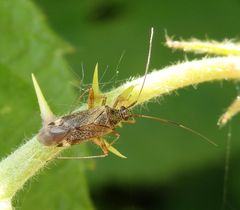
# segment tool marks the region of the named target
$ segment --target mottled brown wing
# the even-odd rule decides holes
[[[112,132],[113,131],[111,128],[99,125],[93,124],[88,124],[90,125],[80,126],[82,127],[77,127],[72,130],[69,133],[66,138],[67,143],[71,145],[75,144],[79,144],[82,143],[87,140],[94,138],[101,137]]]
[[[106,108],[103,106],[95,108],[89,110],[78,112],[75,113],[71,115],[65,116],[62,118],[64,121],[65,125],[70,127],[73,128],[80,128],[80,127],[92,124],[100,117],[104,114],[106,113]],[[97,124],[96,122],[95,124]]]

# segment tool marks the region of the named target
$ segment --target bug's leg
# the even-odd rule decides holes
[[[87,89],[85,90],[84,91],[78,98],[78,101],[81,101],[84,96],[88,91],[89,93],[89,89]]]
[[[110,130],[112,131],[108,134],[110,134],[114,135],[116,137],[110,144],[103,138],[102,137],[96,138],[94,143],[100,146],[104,153],[105,155],[107,152],[107,155],[109,151],[117,156],[122,158],[126,158],[126,156],[125,156],[118,151],[117,149],[112,146],[119,138],[120,136],[121,135],[114,130]]]
[[[131,120],[123,121],[118,124],[119,128],[120,127],[124,126],[122,125],[123,123],[130,124],[135,124],[136,122],[136,120],[134,119]]]
[[[118,139],[120,135],[118,133],[114,133],[115,136],[117,136],[117,139],[113,142],[110,144],[104,139],[101,137],[93,139],[93,143],[97,144],[103,151],[105,156],[106,155],[107,156],[109,151],[116,155],[117,156],[122,158],[126,158],[126,156],[122,155],[117,149],[111,146],[111,144],[112,144]]]
[[[109,151],[117,156],[122,158],[126,158],[126,156],[125,156],[118,151],[117,149],[110,145],[107,141],[103,139],[103,140],[107,146],[108,150]],[[112,143],[114,143],[113,141]]]
[[[58,157],[55,159],[64,160],[72,160],[87,159],[92,159],[99,158],[103,158],[107,156],[106,154],[102,154],[102,155],[89,156],[75,157]]]
[[[86,142],[86,139],[85,141],[75,140],[68,142],[70,141],[64,140],[62,142],[57,145],[57,147],[68,147],[79,144]]]
[[[119,96],[118,96],[113,105],[114,110],[115,109],[120,101],[121,101]]]
[[[95,138],[91,140],[93,141],[93,142],[99,146],[103,150],[103,154],[101,155],[86,156],[82,156],[68,157],[57,157],[56,159],[64,160],[68,160],[83,159],[87,159],[102,158],[107,156],[108,154],[108,150],[106,145],[104,141],[100,138]],[[79,144],[79,141],[75,141],[70,143],[72,144],[70,145]]]
[[[108,153],[108,149],[107,146],[102,138],[98,137],[97,138],[93,138],[92,141],[93,143],[99,146],[102,150],[105,156],[106,155],[107,157]]]
[[[88,109],[94,108],[94,92],[92,88],[89,89],[88,102]]]
[[[105,135],[110,134],[115,136],[116,137],[111,144],[108,145],[110,146],[117,141],[120,136],[120,134],[114,130],[108,127],[100,125],[94,125],[91,127],[92,126],[88,126],[88,130],[89,129],[95,132],[97,137],[91,139],[93,143],[95,143],[97,145],[103,150],[104,154],[107,152],[108,152],[108,147],[107,147],[103,138],[100,137],[103,137]]]
[[[99,146],[99,148],[100,146],[105,154],[106,150],[108,151],[108,148],[112,146],[112,144],[113,144],[119,139],[120,135],[119,133],[112,129],[111,128],[99,125],[94,125],[94,128],[97,133],[98,131],[98,133],[100,137],[96,138],[93,139],[93,142]],[[115,136],[116,137],[107,147],[103,138],[100,138],[105,135],[107,134],[110,134]]]
[[[106,105],[107,97],[106,96],[102,96],[102,106]]]
[[[69,112],[68,113],[68,114],[72,114],[74,112],[74,108],[75,109],[77,104],[79,104],[84,96],[84,94],[85,96],[88,91],[89,93],[89,89],[85,89],[87,90],[84,90],[82,94],[74,100],[73,104]]]
[[[131,120],[123,121],[123,123],[131,124],[135,124],[136,122],[136,120],[134,119]]]
[[[120,103],[125,102],[123,101],[128,101],[129,96],[132,91],[134,87],[135,86],[131,86],[129,87],[120,94],[116,99],[113,105],[114,110],[119,104]]]
[[[114,144],[115,142],[116,144],[116,141],[120,138],[120,134],[117,132],[113,130],[112,133],[109,133],[115,136],[115,138],[108,146],[108,148]]]

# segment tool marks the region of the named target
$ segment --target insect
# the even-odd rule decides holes
[[[106,97],[102,96],[101,105],[97,107],[94,107],[94,89],[90,87],[88,97],[88,110],[78,112],[61,117],[43,126],[38,135],[38,140],[43,144],[49,146],[56,146],[60,147],[65,146],[69,146],[83,143],[87,141],[91,141],[102,149],[103,154],[101,155],[82,157],[59,157],[59,159],[73,159],[94,158],[107,156],[110,151],[121,157],[125,157],[112,146],[121,135],[114,129],[121,123],[135,123],[134,117],[147,118],[180,127],[193,133],[214,144],[213,142],[201,134],[181,124],[168,120],[150,116],[132,113],[131,108],[137,103],[143,89],[149,67],[153,33],[153,28],[151,31],[150,44],[148,56],[148,60],[146,65],[145,74],[142,85],[137,98],[134,102],[127,106],[119,106],[119,104],[122,100],[126,100],[126,96],[134,87],[130,87],[117,97],[112,107],[108,106]],[[113,135],[115,138],[110,144],[103,138],[109,134]]]

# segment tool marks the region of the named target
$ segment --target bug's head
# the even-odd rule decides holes
[[[39,132],[37,137],[40,143],[45,144],[43,145],[49,146],[58,145],[64,138],[68,133],[68,129],[67,129],[63,126],[62,125],[61,119],[58,119],[58,120],[51,122],[43,126],[43,127]]]
[[[132,116],[132,115],[131,111],[127,108],[123,106],[121,106],[120,109],[120,114],[122,119],[126,121]]]

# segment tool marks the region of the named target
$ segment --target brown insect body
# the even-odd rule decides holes
[[[95,138],[101,137],[107,134],[111,133],[118,134],[114,130],[119,123],[123,121],[127,121],[131,115],[131,112],[127,108],[123,106],[118,109],[112,108],[106,105],[102,106],[64,116],[50,123],[41,129],[38,136],[39,141],[45,145],[49,146],[54,145],[61,146],[65,146],[82,143],[90,139]]]
[[[121,94],[117,97],[112,107],[106,105],[107,98],[101,95],[102,101],[102,105],[95,108],[95,97],[94,88],[89,88],[88,103],[88,110],[77,112],[57,119],[49,123],[44,123],[43,128],[39,131],[38,140],[43,144],[47,146],[70,146],[76,144],[80,144],[88,140],[90,140],[101,148],[104,154],[103,155],[83,157],[75,157],[74,159],[94,158],[107,156],[109,151],[112,152],[120,157],[125,157],[111,146],[120,136],[114,129],[122,122],[131,123],[135,122],[129,118],[138,117],[152,119],[175,126],[180,127],[197,135],[215,145],[211,140],[190,128],[176,122],[160,118],[150,116],[131,113],[130,108],[137,104],[138,100],[143,89],[147,73],[149,66],[153,28],[151,33],[149,53],[143,82],[136,101],[127,106],[118,106],[121,101],[128,100],[126,93],[130,94],[133,87],[129,87]],[[117,138],[110,144],[108,144],[103,137],[108,134],[112,134]],[[68,157],[62,157],[58,159],[72,159]],[[98,74],[96,70],[94,75]]]

